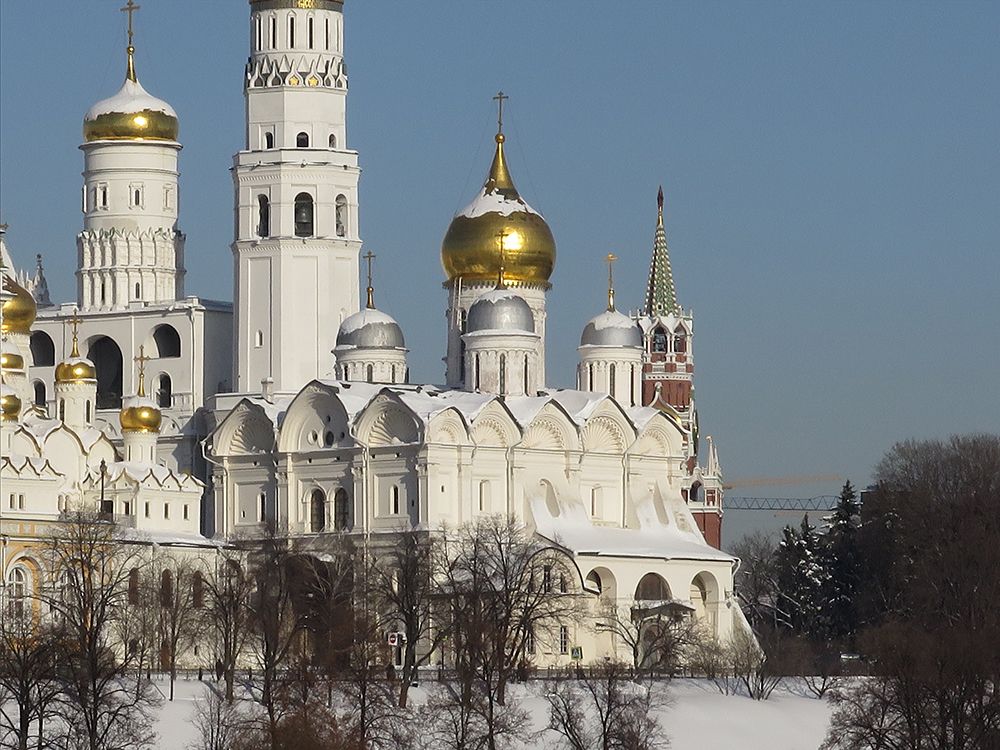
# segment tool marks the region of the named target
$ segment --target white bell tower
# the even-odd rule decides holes
[[[339,0],[251,0],[251,52],[245,74],[246,147],[234,156],[235,218],[235,332],[236,390],[254,392],[269,377],[276,391],[292,391],[331,370],[339,323],[359,309],[358,258],[361,245],[358,217],[358,154],[346,147],[347,76],[343,56],[343,2]]]

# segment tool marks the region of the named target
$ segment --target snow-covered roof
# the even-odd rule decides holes
[[[514,213],[521,212],[529,213],[541,216],[541,214],[535,210],[519,196],[515,198],[509,198],[501,192],[496,190],[488,191],[485,186],[471,203],[455,215],[470,218],[476,218],[488,213],[497,213],[503,216],[509,216]]]
[[[134,113],[141,112],[146,110],[160,112],[172,117],[177,117],[176,113],[170,105],[164,101],[151,95],[136,81],[126,79],[120,90],[114,95],[98,102],[89,109],[85,116],[86,121],[94,120],[102,115],[112,113]]]

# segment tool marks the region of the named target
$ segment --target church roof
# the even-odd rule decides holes
[[[661,187],[658,193],[658,218],[654,238],[654,245],[647,288],[645,304],[645,313],[650,316],[662,316],[678,311],[676,296],[663,220],[663,192]]]

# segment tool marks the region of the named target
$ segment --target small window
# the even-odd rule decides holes
[[[506,355],[501,352],[499,359],[499,394],[502,396],[506,395]]]
[[[201,571],[195,571],[192,578],[192,604],[195,609],[201,609],[204,605],[204,580]]]
[[[552,570],[551,566],[543,566],[542,587],[543,591],[547,593],[551,591],[552,585]]]
[[[310,50],[314,48],[314,18],[310,16],[307,21],[308,47]]]
[[[108,206],[108,189],[106,185],[101,185],[99,189],[100,189],[100,203],[101,207],[106,209]]]
[[[174,206],[173,195],[173,191],[172,187],[167,186],[164,190],[164,209],[170,211],[168,210],[173,210]]]
[[[636,380],[635,365],[630,365],[630,406],[636,406]]]
[[[168,503],[164,503],[163,510],[163,515],[164,519],[170,519],[169,505]]]
[[[170,570],[165,570],[161,573],[160,592],[160,601],[161,607],[166,608],[171,607],[174,597],[173,574]]]
[[[45,407],[47,403],[46,384],[40,380],[36,380],[33,384],[33,404],[40,407]]]
[[[156,393],[157,399],[157,405],[162,408],[168,408],[172,406],[172,380],[168,374],[164,373],[159,376]]]
[[[530,395],[530,391],[529,384],[530,381],[529,376],[529,362],[528,357],[526,354],[524,358],[523,371],[523,380],[524,378],[523,389],[524,395]]]
[[[83,185],[81,193],[81,209],[83,212],[87,212],[87,187]]]
[[[141,283],[136,281],[134,288],[134,296],[136,300],[141,300]]]
[[[256,348],[261,348],[263,345],[263,334],[262,330],[256,330],[254,339]]]
[[[304,132],[299,132],[296,137],[296,147],[301,148],[309,148],[309,135]]]
[[[609,394],[613,396],[615,395],[616,381],[616,367],[614,363],[609,364]]]
[[[263,42],[262,35],[262,29],[261,18],[257,17],[255,20],[255,51],[261,51]]]
[[[393,485],[391,492],[391,514],[398,515],[400,511],[400,491],[398,485]]]
[[[266,149],[274,149],[274,134],[269,131],[264,134],[265,146]]]
[[[665,331],[659,327],[654,330],[652,341],[652,349],[654,353],[665,353],[667,350],[667,337]]]
[[[58,406],[58,419],[61,421],[65,421],[65,399],[59,399]]]
[[[559,629],[559,653],[564,655],[569,653],[569,634],[568,627],[562,624]]]
[[[147,501],[144,506],[144,514],[146,518],[150,518],[150,503]]]
[[[92,402],[88,399],[85,404],[85,420],[87,424],[91,424],[93,419],[92,408]]]
[[[350,510],[348,496],[346,490],[341,488],[336,491],[334,499],[334,526],[335,530],[340,531],[346,530],[349,526],[350,520]]]
[[[257,236],[264,238],[269,237],[270,233],[270,211],[269,200],[267,196],[260,194],[258,197],[258,215]]]
[[[189,520],[189,505],[184,503],[183,508],[183,519],[185,520]]]
[[[273,50],[277,45],[277,18],[272,15],[269,20],[269,45]]]
[[[328,144],[329,148],[334,149],[337,147],[337,142],[335,134],[331,133],[328,138]]]
[[[129,572],[128,587],[128,601],[132,606],[139,604],[140,571],[136,568],[132,568]]]
[[[311,493],[310,502],[310,531],[314,533],[318,533],[325,530],[326,522],[326,497],[322,490],[316,489]]]
[[[373,370],[373,365],[369,363],[366,367],[366,381],[370,383],[374,383]]]
[[[337,196],[335,206],[336,234],[340,237],[345,237],[347,234],[347,198],[342,194]]]
[[[267,498],[266,493],[261,492],[259,496],[258,521],[263,522],[266,517],[266,504]]]
[[[289,15],[288,32],[288,45],[291,49],[295,47],[295,16],[291,14]]]
[[[330,49],[330,29],[329,20],[328,17],[325,21],[325,49],[328,50]]]
[[[533,655],[536,653],[536,640],[533,626],[529,626],[526,635],[525,644],[526,650],[528,654]]]
[[[479,391],[480,389],[480,357],[477,352],[474,357],[474,390]]]

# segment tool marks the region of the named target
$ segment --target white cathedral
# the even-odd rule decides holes
[[[8,592],[43,586],[50,575],[33,550],[66,512],[82,506],[109,515],[137,539],[197,553],[271,527],[308,540],[313,550],[343,534],[389,541],[401,528],[452,529],[486,514],[508,514],[573,557],[585,597],[685,610],[723,639],[745,624],[732,590],[736,559],[720,550],[723,484],[715,448],[707,438],[700,464],[697,414],[693,397],[693,318],[677,302],[664,229],[661,191],[646,304],[632,316],[617,312],[610,272],[608,306],[583,328],[574,390],[546,387],[546,300],[556,262],[556,243],[544,218],[520,197],[508,168],[501,125],[485,184],[469,205],[454,217],[441,246],[447,319],[444,385],[410,384],[404,333],[394,318],[376,308],[370,268],[365,298],[360,293],[359,157],[347,144],[343,0],[250,0],[250,56],[245,71],[246,145],[233,159],[235,303],[184,295],[184,235],[179,227],[179,119],[173,107],[145,91],[134,68],[130,14],[126,77],[120,91],[94,105],[84,117],[83,227],[77,238],[77,300],[52,305],[39,256],[33,276],[18,270],[0,232],[3,259],[0,573]],[[615,653],[624,646],[586,621],[565,624],[589,661]],[[569,662],[566,642],[538,658],[543,665]]]

